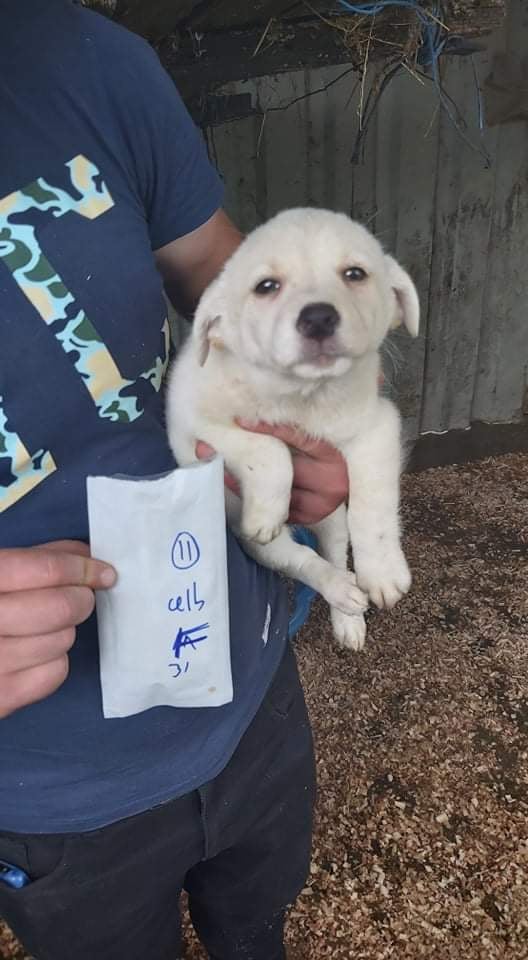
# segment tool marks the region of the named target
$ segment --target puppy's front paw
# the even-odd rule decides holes
[[[324,582],[321,586],[320,591],[331,607],[335,607],[343,614],[349,616],[360,616],[367,607],[367,598],[357,585],[356,578],[353,573],[333,568],[325,577]]]
[[[349,616],[336,609],[331,609],[331,619],[335,638],[337,643],[341,648],[356,651],[360,651],[364,647],[366,635],[366,625],[364,617],[360,615]]]
[[[355,558],[355,567],[358,584],[368,595],[371,602],[380,608],[392,608],[411,587],[411,575],[404,555],[399,546],[391,550],[378,555],[373,553]]]
[[[272,541],[278,536],[287,520],[288,510],[277,511],[277,509],[262,501],[257,502],[251,501],[243,504],[239,530],[241,537],[264,545]]]

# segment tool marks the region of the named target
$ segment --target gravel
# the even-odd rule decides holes
[[[319,792],[312,870],[306,888],[291,912],[288,928],[289,960],[386,960],[525,960],[528,951],[528,456],[514,455],[474,464],[436,469],[403,478],[403,513],[406,552],[415,575],[412,593],[393,611],[370,615],[368,644],[361,654],[342,653],[333,645],[325,605],[317,600],[310,620],[297,639],[296,648],[316,738]],[[0,958],[22,960],[24,954],[0,928]],[[188,931],[186,958],[196,960],[204,956]]]

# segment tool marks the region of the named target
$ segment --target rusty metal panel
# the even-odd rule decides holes
[[[414,344],[403,334],[396,335],[387,366],[411,436],[468,427],[472,421],[521,422],[525,419],[528,359],[528,268],[528,155],[523,111],[511,112],[511,89],[504,83],[504,115],[501,119],[498,63],[511,62],[523,69],[528,22],[528,9],[522,0],[512,0],[507,27],[491,37],[487,49],[473,57],[445,59],[442,82],[468,124],[459,135],[446,111],[440,109],[434,85],[402,71],[388,88],[367,133],[359,162],[351,163],[362,96],[357,74],[344,75],[343,66],[294,73],[227,85],[226,92],[249,94],[256,115],[209,130],[209,144],[227,181],[227,207],[245,230],[286,206],[312,204],[345,210],[370,225],[388,250],[394,252],[416,278],[422,305],[422,333]],[[478,92],[492,77],[494,123],[480,134]]]
[[[527,114],[511,110],[511,90],[506,86],[502,97],[494,98],[495,119],[499,126],[490,235],[478,357],[478,374],[475,383],[472,413],[473,419],[497,422],[528,421],[528,159]],[[528,78],[526,44],[528,33],[528,6],[520,0],[514,0],[507,30],[498,46],[499,59],[508,61],[517,74]],[[527,86],[518,90],[519,98],[524,92],[524,103],[528,108]],[[492,76],[497,59],[491,55],[490,72]]]
[[[440,123],[432,261],[427,323],[427,346],[421,424],[424,432],[459,429],[469,425],[477,366],[478,346],[482,321],[483,301],[490,233],[496,148],[496,135],[493,131],[481,142],[479,135],[475,105],[475,83],[470,61],[460,60],[450,65],[446,88],[468,120],[467,135],[474,148],[463,142],[446,112],[442,112]],[[490,163],[476,150],[489,150]]]

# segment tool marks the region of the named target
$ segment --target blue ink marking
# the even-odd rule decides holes
[[[173,674],[173,678],[178,678],[182,673],[185,674],[188,670],[190,665],[189,661],[187,661],[184,668],[182,668],[181,664],[177,663],[172,663],[168,665],[171,667],[177,667],[177,672]]]
[[[182,613],[191,612],[195,609],[201,611],[205,605],[206,601],[199,598],[197,584],[194,580],[191,587],[186,588],[185,594],[178,595],[169,599],[168,604],[168,608],[169,612]]]
[[[176,658],[179,659],[181,651],[184,647],[191,646],[195,650],[196,644],[205,640],[208,638],[207,632],[200,636],[191,636],[201,631],[209,629],[209,623],[203,623],[194,627],[186,628],[180,627],[179,629],[172,648]]]
[[[189,569],[198,563],[201,554],[199,546],[197,541],[193,535],[187,531],[181,531],[177,536],[173,544],[171,557],[173,566],[179,570],[185,570]]]

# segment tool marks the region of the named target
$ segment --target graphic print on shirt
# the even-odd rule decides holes
[[[21,291],[33,305],[73,363],[92,399],[101,418],[116,422],[131,422],[142,416],[143,408],[133,389],[140,380],[146,380],[159,392],[168,361],[170,336],[168,318],[163,323],[159,355],[155,357],[151,366],[135,380],[125,379],[94,326],[41,249],[33,225],[19,222],[21,214],[34,209],[47,212],[56,219],[72,212],[92,221],[114,207],[114,202],[96,166],[81,154],[66,164],[77,197],[41,178],[0,200],[0,258],[8,268]],[[6,415],[0,403],[0,459],[8,459],[13,480],[0,489],[0,512],[22,497],[56,468],[51,453],[44,451],[31,455],[26,449],[21,438],[6,426]]]
[[[56,470],[56,465],[50,452],[42,449],[33,454],[29,453],[18,435],[9,429],[6,416],[2,405],[3,399],[0,395],[0,464],[7,459],[11,476],[7,479],[7,486],[0,486],[0,512],[5,510],[28,493],[44,479]]]

